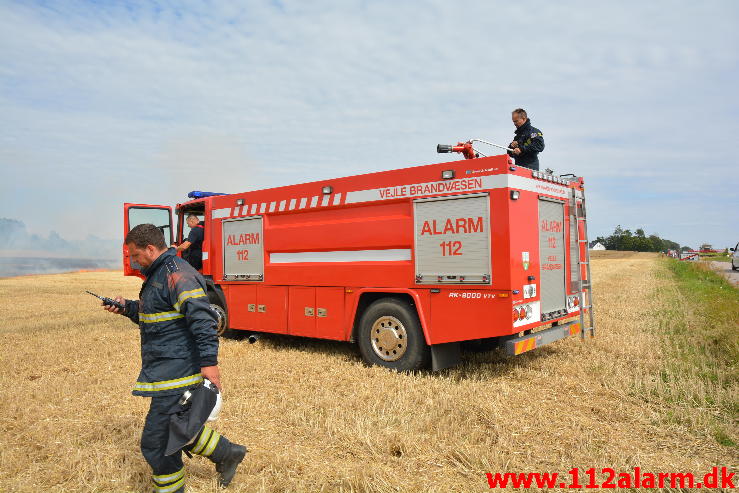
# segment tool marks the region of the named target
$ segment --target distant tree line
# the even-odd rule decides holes
[[[681,247],[679,243],[669,240],[660,238],[657,234],[646,235],[643,229],[639,228],[633,232],[618,225],[615,229],[613,234],[607,237],[598,236],[595,242],[599,242],[609,250],[650,252],[657,252],[671,250],[681,250]],[[692,250],[685,245],[682,250]]]

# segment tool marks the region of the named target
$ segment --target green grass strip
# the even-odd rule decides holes
[[[672,315],[662,327],[668,364],[662,377],[668,376],[666,383],[680,389],[706,388],[699,397],[688,390],[672,393],[672,397],[679,395],[680,404],[700,408],[707,406],[716,411],[713,436],[720,445],[737,447],[736,431],[736,424],[739,420],[739,403],[736,398],[737,388],[739,384],[739,291],[724,278],[711,270],[705,264],[665,259],[669,271],[673,277],[680,295]]]

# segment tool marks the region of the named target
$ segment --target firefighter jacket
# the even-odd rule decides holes
[[[170,248],[156,259],[149,267],[141,270],[146,278],[142,286],[138,301],[126,300],[125,315],[140,326],[142,368],[132,393],[141,396],[163,396],[183,393],[184,389],[202,382],[201,367],[217,365],[218,337],[215,328],[217,319],[209,304],[204,278],[185,261],[175,255],[175,248]]]
[[[514,138],[522,152],[518,155],[514,155],[511,151],[507,151],[509,155],[515,158],[516,165],[522,166],[537,170],[539,169],[538,153],[542,152],[545,146],[542,132],[531,125],[530,119],[527,119],[525,123],[516,129]]]

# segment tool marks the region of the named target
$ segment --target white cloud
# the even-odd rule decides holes
[[[623,211],[621,225],[637,227],[640,220],[663,225],[659,232],[681,229],[675,217],[712,216],[717,202],[736,208],[736,159],[731,144],[737,129],[738,104],[733,91],[739,79],[736,24],[739,8],[731,1],[699,3],[679,2],[596,4],[589,2],[511,4],[507,2],[432,2],[285,2],[283,6],[261,2],[143,4],[136,6],[73,4],[0,6],[0,161],[4,215],[24,219],[31,231],[68,230],[119,237],[122,201],[176,202],[192,187],[230,192],[439,161],[434,145],[477,136],[505,144],[512,134],[508,111],[517,105],[527,108],[547,139],[543,165],[584,175],[594,184],[589,192],[594,230],[614,227],[614,211]],[[735,242],[730,229],[738,216],[729,212],[722,227],[691,227],[685,242]],[[640,195],[659,193],[671,215]],[[614,191],[608,181],[633,179]]]

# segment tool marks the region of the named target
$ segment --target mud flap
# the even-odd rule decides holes
[[[460,343],[458,342],[431,345],[432,371],[437,371],[458,365],[461,360],[461,356]]]

